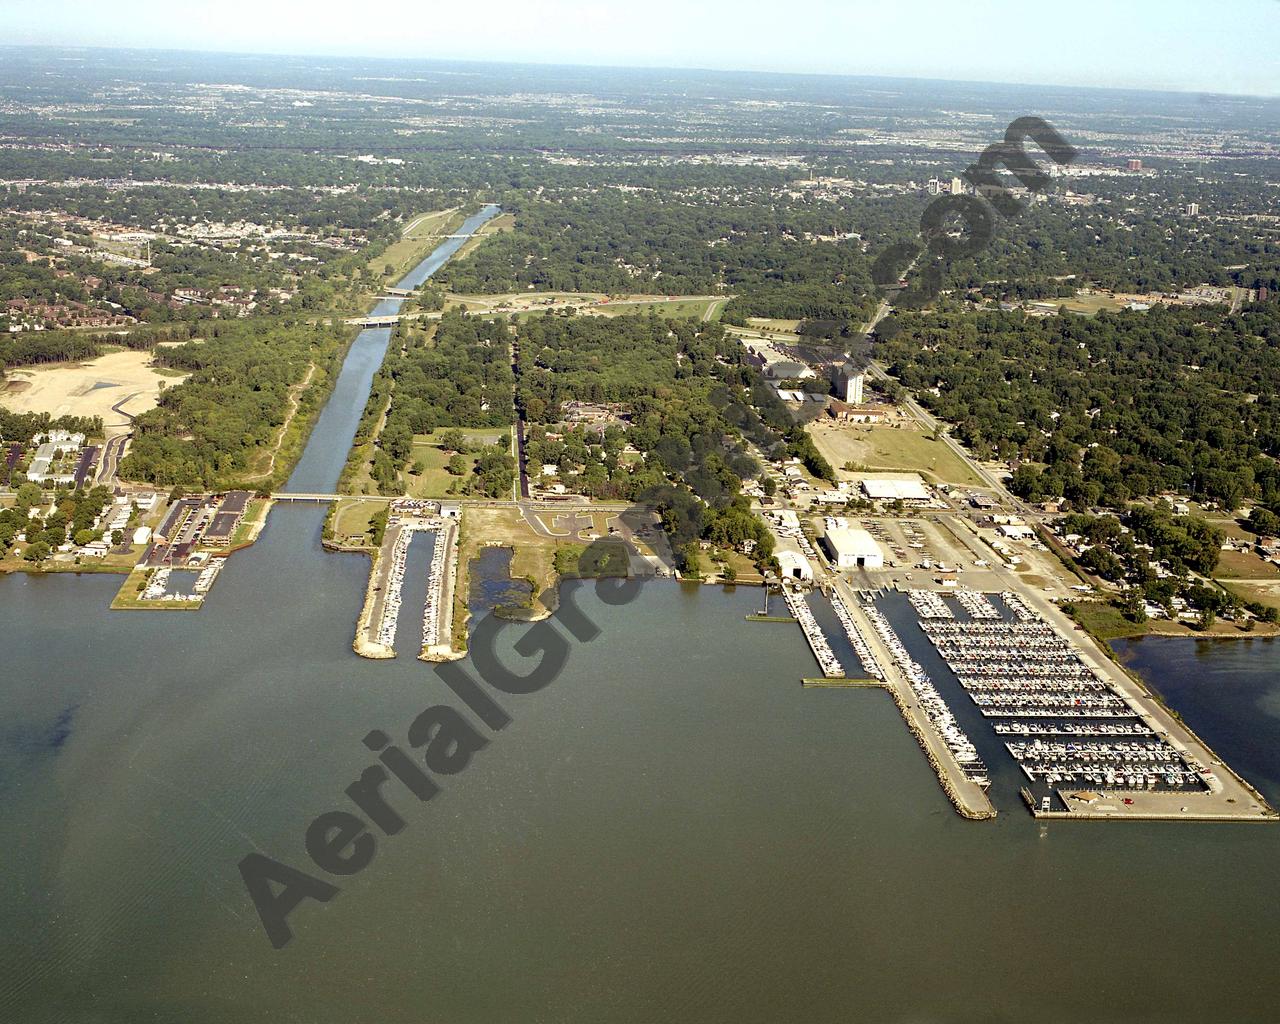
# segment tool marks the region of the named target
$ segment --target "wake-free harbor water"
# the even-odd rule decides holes
[[[199,614],[107,613],[117,578],[11,576],[0,581],[1,694],[0,807],[8,836],[0,910],[0,1020],[85,1022],[626,1021],[1119,1022],[1193,1020],[1200,1024],[1275,1021],[1274,952],[1280,942],[1280,826],[1040,823],[1013,809],[982,825],[957,818],[886,693],[800,688],[815,666],[798,628],[745,622],[761,593],[651,583],[631,605],[609,608],[578,584],[577,602],[602,628],[599,640],[574,647],[563,675],[537,695],[503,698],[514,721],[431,804],[399,803],[408,823],[327,906],[305,905],[290,918],[297,937],[278,953],[268,944],[235,866],[253,849],[304,867],[303,829],[321,811],[348,806],[342,791],[372,759],[360,737],[380,727],[402,744],[407,724],[428,704],[459,702],[412,653],[384,663],[358,659],[349,648],[369,569],[365,557],[322,552],[322,507],[278,505],[255,547],[232,558]],[[1196,681],[1170,686],[1169,673],[1189,672],[1180,648],[1142,642],[1139,662],[1228,759],[1244,751],[1261,711],[1278,707],[1275,645],[1224,646],[1194,655]],[[364,331],[290,486],[325,491],[336,480],[386,333]],[[1248,687],[1217,686],[1206,665],[1271,666]],[[1256,751],[1257,780],[1271,800],[1280,798],[1275,743]]]

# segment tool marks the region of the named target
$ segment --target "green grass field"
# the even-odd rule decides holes
[[[932,482],[952,484],[967,487],[983,487],[982,480],[942,441],[936,440],[921,430],[905,427],[851,424],[833,427],[809,428],[816,445],[843,479],[851,475],[842,468],[850,463],[875,471],[917,472]]]
[[[387,284],[393,284],[434,249],[439,243],[439,236],[448,233],[445,228],[451,228],[461,223],[461,215],[453,211],[434,211],[415,215],[408,219],[405,233],[376,260],[374,265],[381,269],[386,266],[393,267],[393,273],[385,276]]]
[[[1280,580],[1280,568],[1251,552],[1223,551],[1220,555],[1218,566],[1214,573],[1215,577],[1224,580],[1246,579],[1257,580]]]
[[[1123,613],[1112,604],[1093,601],[1073,602],[1071,617],[1087,632],[1096,638],[1103,641],[1123,637],[1143,635],[1149,630],[1144,624],[1135,623],[1124,617]]]
[[[765,330],[788,332],[794,333],[800,324],[801,320],[752,317],[748,317],[746,322],[749,326]]]
[[[621,316],[653,313],[672,318],[701,318],[706,316],[709,307],[714,307],[716,313],[722,308],[724,300],[693,299],[689,300],[676,299],[669,301],[638,302],[634,303],[621,302],[589,307],[591,311],[606,316]]]
[[[435,430],[430,435],[415,435],[409,470],[402,474],[406,492],[409,496],[417,498],[436,498],[448,496],[451,484],[465,480],[474,470],[479,454],[474,452],[465,455],[466,472],[456,477],[445,468],[453,453],[440,448],[439,439],[446,430]],[[461,431],[473,447],[489,446],[503,438],[506,442],[506,451],[510,452],[511,428],[463,429]],[[413,468],[420,463],[423,468],[423,473],[413,473]]]
[[[344,499],[339,502],[334,515],[332,526],[333,539],[340,543],[346,543],[349,538],[358,537],[366,540],[370,527],[370,519],[379,510],[386,507],[386,502],[370,501],[358,499]]]
[[[1056,306],[1063,306],[1072,311],[1086,314],[1091,316],[1103,310],[1116,311],[1124,308],[1124,303],[1110,296],[1093,294],[1043,300],[1052,303]]]
[[[235,548],[247,543],[255,531],[260,528],[269,502],[265,499],[254,499],[249,502],[245,514],[232,536],[229,547]]]
[[[474,471],[477,459],[474,454],[465,455],[466,469],[462,475],[453,475],[446,468],[452,454],[435,445],[420,443],[415,440],[409,470],[402,474],[406,493],[414,498],[435,498],[448,496],[451,485],[462,481]],[[423,468],[422,474],[414,471],[419,465]]]
[[[1250,602],[1257,602],[1266,606],[1280,609],[1280,578],[1274,583],[1243,583],[1231,581],[1223,581],[1227,590],[1243,601]]]

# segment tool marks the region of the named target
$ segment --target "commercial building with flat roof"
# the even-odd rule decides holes
[[[233,512],[219,512],[213,517],[212,521],[203,534],[202,540],[206,545],[214,547],[226,547],[230,545],[231,538],[240,522],[241,516]]]
[[[244,490],[234,490],[227,493],[223,499],[219,508],[220,512],[244,515],[251,496],[249,492]]]
[[[907,477],[890,478],[867,478],[860,483],[868,498],[875,500],[894,500],[926,502],[931,500],[929,492],[920,477]]]
[[[866,529],[830,524],[826,529],[822,541],[833,563],[839,569],[852,568],[881,569],[884,565],[883,553],[873,536]]]

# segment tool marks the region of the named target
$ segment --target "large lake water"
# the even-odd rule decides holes
[[[305,904],[290,917],[296,938],[278,952],[267,941],[236,867],[253,850],[316,872],[303,849],[303,830],[319,812],[349,806],[342,790],[374,759],[360,739],[377,727],[403,745],[407,724],[428,704],[460,705],[432,668],[408,655],[384,663],[357,659],[350,646],[369,568],[366,558],[321,550],[322,507],[278,505],[255,547],[232,558],[199,614],[108,613],[117,578],[14,575],[0,580],[0,695],[0,817],[7,832],[0,906],[0,1020],[19,1022],[492,1022],[496,1021],[893,1022],[1274,1022],[1274,951],[1280,943],[1280,827],[1181,823],[1039,824],[1015,807],[988,824],[958,819],[886,693],[800,688],[816,667],[798,628],[745,621],[761,593],[650,583],[630,605],[608,606],[585,584],[572,597],[602,630],[594,642],[574,646],[562,675],[536,695],[502,698],[513,721],[431,803],[397,802],[408,827],[379,841],[373,861],[327,905]],[[1277,800],[1275,646],[1252,643],[1199,650],[1145,641],[1126,653],[1211,742]],[[321,491],[335,482],[386,332],[363,333],[290,486]],[[530,627],[508,625],[503,646]]]

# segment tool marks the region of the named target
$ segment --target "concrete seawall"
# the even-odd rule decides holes
[[[987,820],[996,817],[997,813],[986,791],[968,778],[922,709],[914,702],[915,696],[910,684],[862,611],[854,595],[846,591],[839,594],[856,626],[870,648],[873,656],[886,676],[881,684],[891,695],[908,728],[916,739],[947,797],[960,815],[970,820]],[[848,586],[841,581],[837,586]]]
[[[372,620],[377,608],[377,591],[382,555],[380,550],[373,550],[371,557],[371,564],[364,603],[357,624],[353,647],[354,652],[362,657],[377,660],[395,658],[395,652],[391,648],[369,641],[368,636]]]

